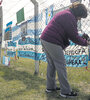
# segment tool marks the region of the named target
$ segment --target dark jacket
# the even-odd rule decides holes
[[[56,14],[49,23],[46,27],[42,33],[40,38],[48,42],[53,43],[59,45],[64,49],[69,45],[69,40],[70,40],[75,43],[82,46],[87,46],[87,41],[81,37],[79,36],[77,28],[77,21],[75,17],[72,12],[68,9],[63,11],[62,11]]]

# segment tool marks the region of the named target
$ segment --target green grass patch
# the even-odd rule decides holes
[[[1,64],[0,67],[0,100],[90,100],[90,72],[89,72],[84,68],[70,68],[72,67],[67,68],[68,76],[69,81],[71,86],[73,89],[73,90],[77,91],[79,95],[75,98],[71,99],[66,99],[59,96],[59,90],[58,92],[50,93],[49,94],[45,93],[46,85],[46,77],[47,63],[41,61],[40,63],[39,70],[39,74],[38,76],[34,75],[35,67],[34,60],[27,59],[23,58],[18,58],[20,59],[15,60],[15,58],[11,58],[10,66],[8,67]],[[56,77],[57,83],[58,87],[59,86],[58,77]],[[90,67],[90,64],[89,65]]]

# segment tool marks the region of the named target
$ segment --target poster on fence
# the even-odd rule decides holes
[[[25,37],[27,34],[27,21],[25,22],[20,25],[21,29],[21,37]]]
[[[71,42],[71,45],[67,47],[64,51],[64,53],[66,61],[66,66],[73,67],[86,67],[88,64],[88,47],[80,46],[75,44]]]
[[[16,55],[16,48],[15,50],[17,43],[13,41],[8,41],[7,44],[8,48],[7,49],[7,56],[11,57],[15,57]]]
[[[10,57],[3,56],[3,63],[5,66],[9,66],[10,64]]]
[[[6,27],[4,35],[4,40],[11,40],[12,38],[12,21],[10,21],[10,22],[6,24]]]
[[[17,51],[18,57],[20,57],[32,59],[34,59],[35,61],[36,57],[35,46],[40,46],[40,40],[39,35],[40,35],[42,30],[40,29],[42,28],[35,29],[34,26],[34,21],[35,23],[33,16],[31,19],[27,21],[27,34],[25,35],[25,39],[23,42],[22,38],[19,38],[18,43],[18,53]],[[42,14],[43,13],[39,14],[38,19],[36,21],[38,24],[41,20],[42,18]],[[37,38],[35,40],[35,34]],[[38,50],[37,52],[39,52]]]
[[[46,19],[46,25],[49,23],[53,16],[53,9],[54,5],[49,6],[51,7],[45,9]]]
[[[66,66],[69,67],[84,67],[88,66],[88,59],[89,61],[88,56],[88,47],[84,47],[77,45],[76,46],[73,42],[73,46],[72,44],[69,46],[64,50],[64,54],[66,61]],[[40,56],[39,60],[42,60],[46,62],[47,60],[46,61],[46,56],[44,52],[43,51],[43,47],[42,49],[42,54]]]

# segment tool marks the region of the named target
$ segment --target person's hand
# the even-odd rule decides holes
[[[84,33],[82,36],[82,38],[88,40],[89,38],[89,36],[88,35]]]

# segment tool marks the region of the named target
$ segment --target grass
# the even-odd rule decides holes
[[[34,75],[34,71],[35,69],[34,65],[34,61],[29,59],[19,58],[21,59],[16,60],[13,58],[11,58],[11,62],[9,67],[5,66],[1,64],[0,67],[0,100],[90,100],[90,72],[89,72],[84,68],[67,68],[68,76],[69,81],[71,86],[73,89],[73,90],[77,91],[79,95],[75,98],[71,99],[69,98],[66,99],[59,96],[59,90],[58,92],[50,93],[49,94],[45,93],[46,83],[46,65],[48,65],[44,62],[40,62],[39,73],[39,75],[38,76]],[[59,85],[58,78],[56,78],[57,82],[58,87]],[[90,64],[89,65],[90,67]]]

